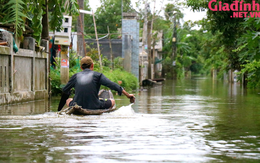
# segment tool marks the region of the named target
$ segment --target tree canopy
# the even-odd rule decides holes
[[[0,4],[4,4],[0,6],[0,22],[3,24],[15,24],[15,32],[16,36],[21,36],[25,30],[26,25],[34,30],[33,35],[39,43],[41,37],[43,25],[47,25],[42,22],[42,20],[44,15],[49,15],[49,28],[54,31],[55,30],[61,30],[62,21],[64,13],[69,15],[74,14],[78,14],[78,9],[77,0],[21,0],[0,0]]]
[[[107,30],[107,26],[109,26],[110,32],[116,32],[118,28],[121,28],[122,24],[121,20],[122,18],[122,10],[123,8],[123,12],[135,12],[131,4],[131,0],[100,0],[101,6],[97,8],[97,10],[95,13],[95,14],[97,18],[96,20],[97,28],[98,33],[103,33],[103,34],[108,32]],[[121,5],[123,1],[123,6],[121,6]]]
[[[217,43],[213,40],[209,44],[213,44],[213,48],[211,50],[218,47],[210,56],[209,60],[218,58],[219,61],[224,63],[222,66],[225,71],[230,69],[234,69],[241,70],[240,74],[242,79],[242,75],[244,75],[245,79],[249,82],[249,86],[255,88],[260,86],[260,67],[255,63],[260,63],[259,44],[259,18],[231,18],[233,11],[220,11],[216,12],[208,9],[208,5],[209,1],[199,0],[187,0],[187,5],[191,7],[194,10],[198,11],[207,9],[207,18],[204,22],[204,29],[212,33],[214,38],[218,41]],[[234,0],[226,0],[225,3],[232,4]],[[244,0],[243,3],[252,3],[252,0]],[[215,5],[220,1],[218,0],[211,5]],[[216,57],[221,56],[223,57]]]

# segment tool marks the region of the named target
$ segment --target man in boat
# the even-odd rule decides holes
[[[88,56],[81,58],[80,64],[82,71],[73,75],[70,79],[66,86],[63,88],[62,92],[62,96],[58,107],[58,111],[60,111],[66,103],[67,106],[71,106],[75,103],[83,108],[88,109],[107,109],[112,108],[115,104],[115,99],[99,100],[99,99],[98,95],[101,84],[113,90],[117,91],[119,95],[123,94],[133,102],[135,101],[135,98],[133,94],[130,94],[125,91],[122,87],[115,83],[111,81],[101,73],[93,71],[94,67],[94,64],[92,59]],[[70,92],[72,88],[75,88],[75,95],[73,99],[69,98]]]

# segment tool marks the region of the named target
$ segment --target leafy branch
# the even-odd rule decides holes
[[[15,25],[15,33],[16,37],[22,35],[22,31],[26,30],[25,29],[24,21],[23,18],[27,18],[27,16],[23,13],[23,9],[25,4],[22,0],[10,0],[5,6],[6,10],[10,9],[10,14],[7,15],[6,23],[14,23]]]

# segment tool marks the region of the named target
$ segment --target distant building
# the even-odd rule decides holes
[[[155,64],[155,70],[153,70],[154,72],[154,78],[161,77],[162,75],[162,46],[163,48],[162,43],[163,33],[161,32],[157,32],[157,37],[155,46],[154,63],[151,64]],[[142,68],[143,66],[143,79],[147,79],[148,75],[148,54],[142,51],[142,42],[139,42],[139,58],[140,56],[139,63]],[[151,42],[151,53],[153,53],[153,42]]]

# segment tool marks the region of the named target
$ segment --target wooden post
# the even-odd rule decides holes
[[[69,53],[68,48],[69,50],[68,46],[63,46],[62,44],[61,49],[61,66],[60,70],[61,78],[60,76],[61,81],[61,85],[66,85],[69,80],[69,60],[68,51]]]
[[[32,60],[31,73],[32,73],[31,76],[31,91],[34,92],[35,92],[35,72],[36,74],[35,68],[36,64],[35,63],[35,57],[37,53],[34,49],[33,54]]]
[[[100,50],[98,38],[96,26],[94,13],[92,9],[93,19],[94,25],[96,38],[98,51],[100,66],[101,71],[103,68],[102,69],[102,64]]]
[[[10,80],[8,81],[10,81],[9,85],[10,83],[10,88],[9,93],[13,94],[14,90],[14,81],[13,83],[14,79],[15,68],[14,65],[14,53],[13,48],[14,44],[13,46],[13,41],[11,41],[9,42],[10,46],[10,67],[11,65],[10,69],[9,73],[10,71]],[[13,38],[11,34],[8,35],[10,36],[8,36],[10,40],[13,40]]]
[[[109,38],[110,54],[111,65],[111,69],[113,69],[113,57],[112,48],[111,41],[111,37],[109,29],[109,26],[107,26]]]
[[[154,41],[156,41],[154,37],[153,42],[153,47],[152,58],[153,64],[152,68],[153,70],[152,79],[156,78],[155,77],[156,71],[155,56],[155,46],[156,42]]]

